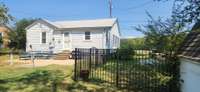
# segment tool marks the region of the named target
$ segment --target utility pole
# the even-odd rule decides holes
[[[114,17],[112,15],[112,0],[109,0],[109,6],[110,18]]]

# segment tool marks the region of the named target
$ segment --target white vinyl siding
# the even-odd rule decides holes
[[[117,48],[120,43],[119,42],[120,39],[118,39],[120,38],[114,35],[112,36],[113,38],[112,39],[112,43],[114,48]]]
[[[30,49],[30,47],[28,46],[32,45],[32,50],[35,51],[49,51],[49,43],[50,43],[52,42],[53,30],[47,26],[43,24],[38,23],[32,27],[28,30],[27,31],[26,35],[27,34],[26,50],[27,51],[31,50]],[[46,44],[43,44],[42,41],[42,33],[45,32],[46,34]]]
[[[120,31],[119,33],[120,30],[118,26],[118,23],[116,22],[111,29],[110,34],[110,48],[115,48],[113,49],[118,48],[120,47]]]
[[[73,50],[76,48],[90,48],[94,47],[99,48],[103,48],[105,47],[104,40],[105,36],[104,38],[104,29],[102,28],[96,28],[86,29],[82,28],[84,29],[73,29],[71,32],[71,46]],[[85,40],[85,32],[88,31],[90,32],[90,40]]]
[[[182,80],[184,81],[182,82],[181,83],[181,92],[199,92],[200,90],[200,63],[195,61],[183,58],[179,60],[181,61],[180,69],[181,79]]]
[[[35,51],[50,51],[50,48],[53,47],[52,51],[54,51],[54,53],[58,53],[63,51],[64,50],[65,50],[67,45],[64,43],[65,39],[65,35],[64,33],[68,32],[69,38],[69,47],[68,49],[72,51],[73,50],[76,48],[90,48],[94,47],[96,48],[103,49],[114,48],[119,47],[119,31],[117,23],[111,27],[101,27],[95,28],[97,27],[87,28],[73,28],[61,29],[55,30],[45,24],[37,23],[27,30],[27,34],[26,51],[29,51],[30,45],[32,45],[32,50]]]

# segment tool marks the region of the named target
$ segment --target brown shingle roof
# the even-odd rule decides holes
[[[200,30],[199,32],[200,28],[196,29],[196,27],[194,31],[194,28],[187,36],[183,43],[183,44],[179,49],[179,56],[180,56],[190,59],[197,61],[200,61]]]

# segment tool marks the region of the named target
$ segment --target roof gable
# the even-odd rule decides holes
[[[57,27],[46,20],[40,19],[35,21],[33,23],[24,29],[28,30],[29,29],[38,23],[41,23],[46,25],[54,29],[57,29]]]

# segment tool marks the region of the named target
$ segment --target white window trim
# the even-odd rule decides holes
[[[47,44],[47,32],[46,31],[42,31],[41,33],[40,31],[40,44]],[[42,33],[45,32],[46,34],[46,43],[42,43]]]
[[[85,31],[84,34],[84,39],[83,37],[84,41],[91,41],[92,37],[92,32],[90,31]],[[85,34],[86,32],[90,32],[90,39],[85,40],[87,39],[85,39],[86,35]]]

